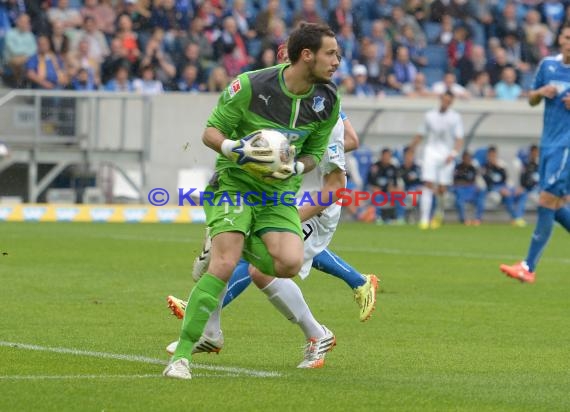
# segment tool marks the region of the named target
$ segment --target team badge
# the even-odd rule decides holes
[[[337,144],[332,144],[328,146],[328,154],[329,160],[336,160],[340,158],[340,152],[339,148]]]
[[[322,112],[320,111],[324,110],[325,106],[324,101],[325,103],[325,98],[321,96],[316,96],[314,97],[313,98],[313,102],[312,109],[317,113]]]
[[[228,87],[228,92],[230,96],[231,98],[241,90],[241,83],[239,79],[235,79]]]

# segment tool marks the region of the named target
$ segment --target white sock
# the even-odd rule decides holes
[[[224,298],[227,292],[227,284],[220,295],[220,301],[218,305],[211,315],[205,327],[203,334],[204,335],[215,340],[220,337],[222,333],[221,328],[221,314],[223,303]]]
[[[321,338],[326,335],[322,326],[313,316],[304,298],[300,289],[292,279],[279,278],[275,278],[271,283],[261,290],[267,295],[269,300],[277,309],[281,313],[289,320],[294,323],[299,325],[307,339],[312,338]]]
[[[433,191],[425,186],[422,189],[422,193],[420,197],[420,223],[429,223],[430,219],[430,214],[432,206],[433,198]]]

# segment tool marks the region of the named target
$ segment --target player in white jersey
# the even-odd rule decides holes
[[[317,192],[311,192],[311,201],[305,201],[299,208],[305,239],[305,263],[299,275],[304,279],[309,273],[314,259],[318,256],[319,268],[341,278],[354,288],[357,300],[361,306],[361,320],[367,320],[375,306],[377,283],[377,278],[373,275],[363,276],[331,252],[326,249],[331,240],[340,218],[341,206],[335,203],[338,199],[337,190],[345,187],[346,181],[344,166],[345,136],[344,125],[348,126],[347,140],[349,150],[354,150],[358,144],[356,133],[346,118],[342,116],[333,130],[324,156],[316,173],[307,176],[308,180],[305,188],[316,188]],[[336,339],[330,330],[315,320],[298,287],[291,279],[274,278],[263,274],[259,270],[251,265],[249,272],[251,279],[268,297],[270,301],[287,319],[299,325],[307,339],[303,360],[297,367],[302,368],[317,368],[323,366],[326,353],[335,345]],[[248,284],[247,263],[240,263],[234,272],[226,296],[208,321],[204,334],[195,347],[193,352],[219,352],[223,344],[223,338],[220,325],[220,315],[222,308],[241,293]],[[171,296],[167,299],[173,312],[179,318],[183,316],[186,302]],[[197,259],[193,276],[198,278],[207,265],[207,240],[202,258]],[[170,353],[176,347],[175,341],[167,349]],[[333,273],[340,267],[341,274]],[[331,269],[329,262],[337,267]]]
[[[426,141],[424,148],[422,170],[422,180],[424,184],[420,201],[420,229],[426,229],[430,227],[430,218],[434,194],[437,196],[437,210],[431,224],[432,228],[439,227],[443,219],[443,196],[448,188],[453,182],[454,160],[461,150],[463,143],[463,123],[459,113],[450,108],[454,100],[453,94],[448,91],[441,95],[439,108],[430,110],[426,113],[422,124],[411,144],[415,148],[425,136]]]

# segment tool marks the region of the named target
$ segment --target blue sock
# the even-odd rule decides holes
[[[538,207],[538,212],[537,210],[538,217],[533,235],[531,241],[526,262],[528,264],[530,272],[534,272],[539,259],[551,235],[553,227],[555,210],[543,207]]]
[[[366,282],[366,278],[337,255],[332,252],[328,249],[326,249],[313,258],[312,266],[316,269],[332,275],[341,279],[347,283],[351,289],[364,285]]]
[[[249,263],[243,259],[240,259],[239,263],[234,270],[230,279],[228,283],[228,287],[227,292],[224,298],[222,307],[224,307],[239,296],[252,282],[248,271]]]
[[[559,223],[569,232],[570,232],[570,208],[566,207],[562,207],[555,212],[555,220]]]

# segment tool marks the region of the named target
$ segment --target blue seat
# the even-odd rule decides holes
[[[428,61],[427,67],[438,68],[444,70],[446,70],[448,66],[448,57],[446,48],[442,46],[433,45],[429,45],[424,49],[424,54]]]
[[[477,162],[479,167],[480,167],[484,166],[487,162],[487,155],[488,147],[483,147],[479,148],[474,152],[472,156],[473,160]]]
[[[435,83],[442,80],[445,72],[443,69],[430,67],[429,66],[422,69],[421,72],[425,75],[426,79],[426,83],[428,87],[430,87]]]
[[[423,27],[425,32],[428,43],[429,44],[436,44],[438,41],[441,31],[441,24],[436,22],[426,22]]]
[[[363,145],[353,152],[353,157],[357,160],[359,172],[364,182],[366,182],[369,170],[371,166],[375,161],[373,150],[368,147]]]

